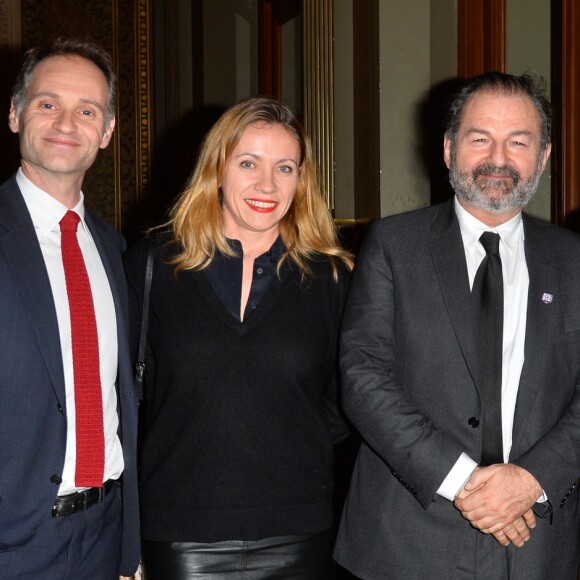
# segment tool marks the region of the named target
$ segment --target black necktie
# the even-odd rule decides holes
[[[484,232],[479,239],[487,253],[476,274],[472,290],[472,299],[475,321],[476,345],[478,352],[480,387],[482,406],[482,415],[483,443],[481,464],[485,466],[503,462],[502,422],[501,411],[503,321],[503,287],[502,266],[499,251],[500,235],[492,232]]]

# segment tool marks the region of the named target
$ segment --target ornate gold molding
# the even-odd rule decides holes
[[[120,100],[117,98],[116,125],[116,129],[113,134],[113,145],[114,153],[113,157],[114,173],[114,227],[121,232],[122,218],[122,197],[121,162],[121,142],[120,119]],[[114,68],[118,76],[120,68],[119,57],[120,50],[119,43],[119,21],[118,0],[112,0],[112,18],[111,22],[113,46],[111,52]]]
[[[126,111],[121,111],[122,99],[118,102],[117,121],[118,125],[114,134],[115,192],[115,226],[120,232],[124,230],[123,216],[127,217],[127,208],[139,206],[149,185],[151,166],[151,103],[150,22],[150,0],[135,0],[133,12],[134,81],[133,100],[134,111],[129,118]],[[121,21],[121,9],[117,0],[113,0],[113,20],[112,24],[114,41],[113,54],[115,68],[120,73],[122,66],[127,64],[121,52],[125,47],[121,45],[120,40],[129,30],[126,22]],[[133,161],[134,167],[133,172],[128,172],[122,168],[122,163],[126,163],[127,147],[128,143],[133,143],[134,153]],[[121,139],[128,136],[119,125],[122,120],[128,125],[132,125],[133,136],[121,147]],[[134,192],[126,192],[126,186],[133,183]],[[129,180],[123,178],[127,173],[134,173]]]
[[[137,0],[135,4],[136,12],[135,40],[136,52],[136,89],[135,93],[137,117],[136,128],[136,143],[137,147],[136,156],[138,161],[136,169],[137,173],[136,178],[137,188],[136,197],[138,204],[142,201],[144,193],[149,186],[151,167],[151,124],[152,120],[151,111],[151,77],[150,54],[150,5],[149,0]]]
[[[328,208],[334,210],[334,117],[333,94],[334,85],[333,68],[333,0],[318,0],[314,2],[302,1],[303,36],[304,100],[304,119],[305,127],[312,140],[315,156],[318,161],[320,184],[326,196]]]
[[[114,144],[115,150],[114,160],[115,166],[115,227],[122,232],[135,227],[131,218],[142,202],[150,181],[151,167],[151,62],[150,58],[151,50],[150,24],[151,0],[136,0],[130,5],[112,0],[113,12],[112,29],[114,42],[113,51],[114,64],[120,78],[119,88],[120,92],[117,113],[117,125]]]

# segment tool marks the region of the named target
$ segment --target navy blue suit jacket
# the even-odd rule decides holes
[[[67,424],[63,367],[57,318],[48,275],[33,224],[16,181],[14,176],[0,186],[0,566],[3,551],[18,549],[30,540],[46,517],[50,517],[64,463]],[[94,239],[110,283],[117,319],[119,358],[117,381],[120,421],[120,432],[125,464],[123,476],[123,507],[122,574],[133,574],[139,562],[139,527],[136,467],[137,404],[133,381],[128,342],[128,314],[126,285],[121,259],[124,243],[122,236],[87,211],[86,222]]]

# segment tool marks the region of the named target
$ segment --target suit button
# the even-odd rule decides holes
[[[62,477],[56,474],[54,474],[50,477],[50,481],[54,484],[58,485],[62,483]]]
[[[476,417],[470,417],[468,420],[468,425],[472,428],[477,428],[479,425],[479,419]]]
[[[62,406],[59,404],[58,404],[57,408],[60,413],[63,414],[64,414],[64,410]]]

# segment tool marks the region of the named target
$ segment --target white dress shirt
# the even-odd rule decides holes
[[[16,178],[34,225],[46,266],[56,309],[63,362],[66,400],[67,438],[64,468],[58,494],[63,495],[77,490],[74,484],[76,461],[75,408],[70,314],[61,251],[60,221],[68,210],[66,206],[33,184],[19,168]],[[124,466],[121,444],[117,434],[119,421],[117,411],[117,397],[115,385],[117,373],[118,351],[116,316],[111,289],[99,253],[85,221],[84,197],[81,191],[80,201],[73,209],[81,218],[77,236],[85,262],[93,296],[98,335],[105,438],[105,464],[104,481],[118,478],[122,473]]]
[[[502,269],[504,292],[504,307],[501,402],[503,447],[504,462],[508,463],[512,442],[512,433],[516,402],[521,373],[524,361],[524,355],[529,278],[524,249],[524,232],[521,212],[510,220],[494,228],[485,225],[464,209],[455,197],[455,209],[461,232],[465,253],[470,286],[472,287],[477,270],[485,255],[485,251],[479,239],[484,230],[500,234],[500,255],[502,262]],[[438,494],[452,501],[477,466],[476,462],[464,452],[459,458],[437,491]]]

